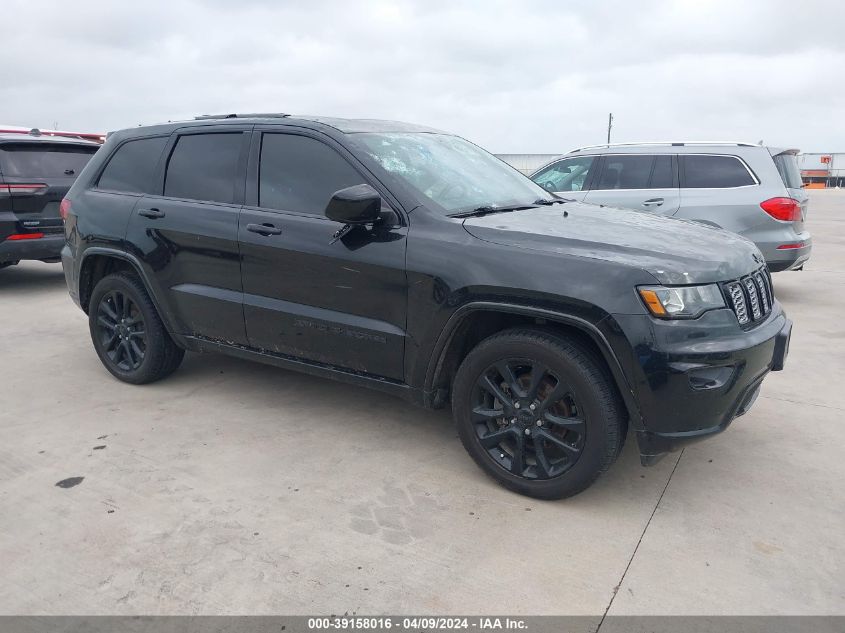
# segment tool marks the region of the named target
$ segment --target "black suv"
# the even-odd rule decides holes
[[[451,404],[461,440],[476,462],[504,486],[533,497],[558,498],[582,491],[616,460],[630,424],[635,430],[643,464],[652,464],[665,452],[721,431],[751,406],[768,371],[782,369],[792,326],[774,296],[759,249],[742,237],[700,224],[558,199],[482,149],[454,135],[403,123],[273,115],[223,115],[114,132],[68,193],[63,264],[71,296],[88,314],[93,345],[108,371],[125,382],[148,383],[172,373],[186,351],[220,352],[382,390],[430,408]]]
[[[60,203],[77,176],[100,146],[96,143],[83,140],[41,135],[36,129],[27,134],[13,133],[0,133],[0,269],[26,259],[50,261],[59,261],[61,250],[65,243],[60,214]]]

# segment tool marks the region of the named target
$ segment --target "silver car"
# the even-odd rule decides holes
[[[591,203],[628,208],[710,224],[739,234],[754,242],[762,252],[771,272],[800,268],[810,258],[812,237],[804,228],[808,202],[796,160],[797,149],[781,149],[736,142],[666,142],[660,143],[615,144],[576,149],[544,166],[529,176],[540,186],[563,197]]]

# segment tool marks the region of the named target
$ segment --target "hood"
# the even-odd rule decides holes
[[[759,268],[764,260],[756,245],[737,234],[691,221],[668,218],[644,212],[575,202],[470,218],[464,220],[464,228],[474,237],[490,242],[531,250],[604,260],[640,268],[649,272],[662,284],[708,283],[735,279]]]

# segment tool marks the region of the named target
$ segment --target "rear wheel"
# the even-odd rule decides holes
[[[564,498],[581,492],[614,462],[620,452],[626,427],[624,410],[606,369],[589,349],[576,342],[543,330],[519,329],[503,332],[486,339],[469,353],[457,372],[453,390],[453,412],[461,439],[466,449],[482,469],[505,487],[525,495],[548,499]]]
[[[158,380],[172,373],[180,364],[185,352],[175,344],[165,329],[150,298],[143,285],[134,273],[120,272],[105,277],[99,281],[92,292],[89,308],[89,328],[95,349],[105,367],[120,380],[134,384],[143,384]]]

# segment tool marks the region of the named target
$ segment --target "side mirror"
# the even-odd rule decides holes
[[[325,210],[325,215],[331,220],[348,225],[355,225],[372,223],[378,221],[381,216],[381,198],[378,192],[368,184],[362,184],[349,187],[336,191],[332,196]]]

